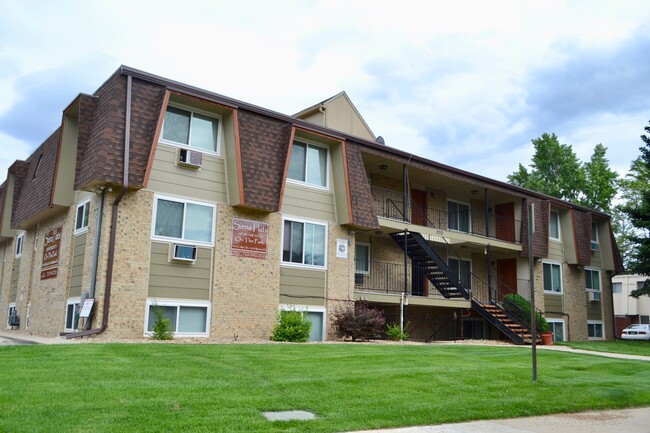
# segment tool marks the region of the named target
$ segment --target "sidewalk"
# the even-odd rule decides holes
[[[570,414],[561,414],[522,418],[485,421],[478,421],[454,424],[449,424],[391,429],[359,431],[348,433],[590,433],[633,432],[646,433],[650,432],[650,408],[599,411]]]

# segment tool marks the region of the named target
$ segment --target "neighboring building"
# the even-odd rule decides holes
[[[642,296],[637,299],[630,296],[631,292],[639,288],[642,288],[649,277],[641,275],[633,275],[623,274],[612,277],[612,286],[614,307],[614,311],[616,322],[616,337],[620,337],[623,329],[632,324],[641,323],[646,324],[650,323],[650,297],[646,296]]]
[[[334,339],[329,315],[338,304],[363,299],[382,309],[391,321],[399,321],[402,310],[412,338],[425,341],[464,338],[509,338],[518,343],[530,342],[529,331],[504,313],[504,296],[514,292],[530,297],[528,246],[532,241],[536,301],[559,339],[579,340],[613,338],[611,275],[622,270],[608,215],[438,163],[380,144],[344,92],[291,117],[123,66],[92,95],[80,94],[63,112],[62,125],[25,161],[15,161],[0,188],[0,317],[8,327],[35,334],[124,338],[140,338],[152,328],[154,305],[164,308],[178,337],[201,337],[215,339],[268,339],[280,308],[302,308],[313,323],[312,340]],[[526,209],[531,202],[535,207],[533,240],[527,237],[528,220]],[[81,308],[86,299],[95,300],[90,312]]]

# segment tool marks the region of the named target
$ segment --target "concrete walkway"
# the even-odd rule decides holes
[[[650,408],[631,409],[606,411],[598,411],[569,414],[562,414],[533,417],[449,424],[391,429],[359,431],[353,433],[610,433],[614,432],[619,433],[650,433]]]

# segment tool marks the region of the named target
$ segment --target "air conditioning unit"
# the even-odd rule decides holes
[[[592,302],[599,302],[600,300],[600,292],[589,292],[589,301]]]
[[[185,262],[195,262],[197,257],[197,247],[195,246],[179,244],[171,244],[170,249],[170,258],[172,261]]]
[[[598,251],[599,247],[599,244],[595,242],[591,242],[591,251]]]
[[[194,150],[184,149],[179,149],[178,156],[178,164],[185,167],[192,168],[196,169],[202,167],[202,153],[198,151]]]

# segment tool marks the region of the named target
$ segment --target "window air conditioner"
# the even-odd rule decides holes
[[[171,260],[175,261],[186,262],[195,262],[197,257],[197,248],[196,246],[177,244],[172,244],[171,247],[170,256]]]
[[[591,251],[597,251],[599,248],[599,244],[595,242],[591,242]]]
[[[592,302],[599,302],[600,300],[600,292],[589,292],[589,301]]]
[[[198,151],[194,150],[184,149],[179,149],[178,156],[178,164],[190,168],[200,168],[202,165],[202,153]]]

